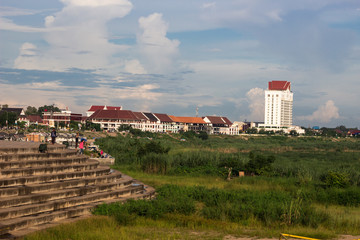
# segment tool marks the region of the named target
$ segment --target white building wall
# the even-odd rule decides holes
[[[292,124],[292,115],[293,97],[293,93],[289,90],[282,91],[278,90],[265,90],[265,121],[264,125],[268,126],[281,127],[290,127]]]

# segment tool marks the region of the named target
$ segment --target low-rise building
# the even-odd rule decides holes
[[[202,131],[206,131],[208,127],[208,123],[207,123],[200,117],[182,117],[170,115],[169,117],[173,120],[175,126],[177,126],[178,131],[185,131],[183,132],[189,131],[193,131],[197,132]]]

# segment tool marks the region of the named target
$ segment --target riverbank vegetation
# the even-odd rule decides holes
[[[157,198],[150,201],[146,200],[130,201],[124,204],[99,205],[94,211],[94,218],[81,221],[68,227],[78,226],[82,229],[86,224],[103,225],[108,230],[95,239],[109,239],[111,235],[118,239],[155,239],[222,239],[227,236],[237,237],[244,236],[278,237],[280,232],[288,232],[293,234],[325,239],[334,238],[343,234],[360,235],[360,140],[353,138],[340,138],[268,136],[212,136],[206,137],[193,133],[172,135],[166,134],[138,133],[134,132],[123,136],[102,138],[95,141],[102,149],[116,158],[116,163],[113,167],[147,184],[155,187],[157,191]],[[68,233],[66,239],[82,239],[82,230],[77,229],[75,234],[62,225],[57,228],[46,230],[47,234],[52,234],[60,229]],[[28,236],[28,239],[43,239],[41,233]]]

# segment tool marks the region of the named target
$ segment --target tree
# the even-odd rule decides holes
[[[101,131],[101,125],[96,123],[88,122],[87,121],[85,128],[87,130],[91,130],[95,129],[97,131]]]
[[[245,165],[245,169],[248,174],[262,175],[267,173],[271,171],[272,169],[271,164],[275,161],[275,157],[273,156],[268,156],[268,157],[261,155],[260,154],[256,155],[252,152],[250,152],[249,155],[250,161]]]
[[[42,115],[43,112],[60,112],[60,109],[53,104],[51,105],[45,105],[38,108],[38,114],[41,115]]]
[[[119,132],[124,131],[128,131],[132,129],[132,126],[128,124],[122,124],[118,127],[118,131],[121,131]]]
[[[22,129],[23,128],[25,128],[26,122],[24,121],[18,121],[17,123],[18,127]]]
[[[8,112],[4,111],[0,113],[0,124],[2,127],[7,126],[11,126],[15,125],[15,123],[18,117],[16,113],[12,112]]]
[[[258,132],[257,128],[248,128],[246,131],[247,134],[257,134]]]
[[[299,135],[296,130],[291,130],[289,134],[289,135],[294,136],[299,136]]]
[[[322,135],[323,136],[337,137],[335,136],[337,135],[335,130],[333,129],[328,128],[324,127],[322,129],[321,127]]]
[[[38,115],[38,111],[36,107],[28,106],[25,112],[26,115]]]
[[[69,124],[70,129],[77,130],[79,130],[79,122],[74,121],[70,121],[70,126]]]
[[[60,128],[65,128],[65,123],[64,122],[60,122],[59,125]]]

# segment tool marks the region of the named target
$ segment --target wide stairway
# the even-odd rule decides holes
[[[99,204],[132,199],[151,198],[155,193],[154,189],[139,182],[123,174],[104,165],[100,165],[98,161],[91,159],[84,155],[78,155],[76,150],[67,149],[62,144],[48,145],[48,153],[39,153],[39,143],[0,141],[0,239],[15,238],[53,225],[57,223],[67,222],[76,218],[90,215],[92,208]]]

